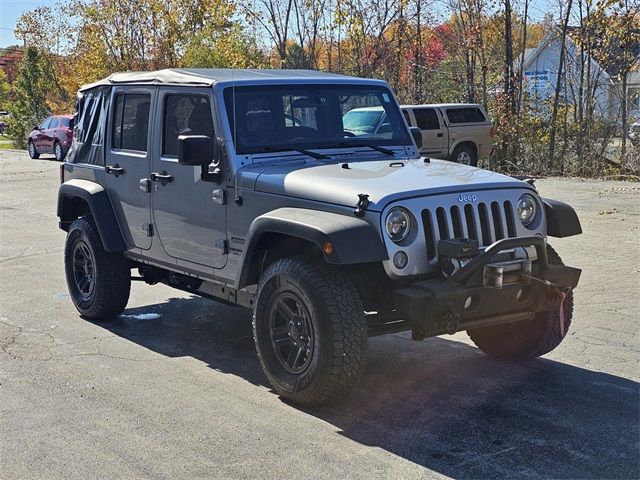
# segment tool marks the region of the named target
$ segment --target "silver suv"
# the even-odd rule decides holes
[[[173,70],[116,74],[79,90],[72,150],[62,167],[57,209],[61,228],[66,231],[65,271],[72,300],[84,319],[107,320],[121,314],[128,302],[133,268],[147,284],[163,283],[192,294],[251,309],[257,353],[265,373],[277,393],[295,402],[313,406],[348,394],[363,366],[368,336],[411,330],[414,339],[466,330],[477,345],[491,356],[515,360],[543,355],[561,343],[571,323],[573,295],[581,270],[565,266],[547,242],[547,235],[561,237],[582,233],[574,210],[563,203],[540,198],[533,185],[489,171],[419,156],[420,131],[408,128],[389,86],[383,81],[296,70]],[[346,128],[342,121],[349,112],[364,108],[383,108],[389,125],[383,133]]]

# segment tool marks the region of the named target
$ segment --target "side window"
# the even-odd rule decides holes
[[[164,109],[162,156],[177,157],[177,140],[179,135],[203,135],[213,138],[214,134],[213,122],[209,98],[203,95],[187,94],[182,95],[168,95],[165,100]]]
[[[481,123],[487,121],[484,115],[480,109],[476,107],[466,107],[464,108],[452,108],[446,109],[446,113],[450,123]]]
[[[61,119],[62,123],[62,126],[68,128],[73,128],[73,121],[71,118],[67,118],[65,117]]]
[[[117,94],[115,101],[115,111],[112,132],[112,148],[117,149],[132,150],[146,152],[147,148],[150,104],[150,95],[144,94]]]
[[[431,108],[420,108],[418,109],[414,109],[414,114],[416,119],[417,127],[423,130],[437,130],[441,129],[439,120],[435,109]]]
[[[411,122],[411,120],[409,112],[406,110],[402,110],[402,114],[403,114],[408,125],[409,126],[413,126]]]

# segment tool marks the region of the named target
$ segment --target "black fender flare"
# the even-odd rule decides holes
[[[547,223],[547,235],[560,238],[581,234],[582,230],[579,219],[574,209],[566,203],[551,199],[543,198]]]
[[[341,214],[301,208],[283,207],[264,214],[254,219],[249,228],[236,284],[238,289],[249,285],[249,273],[253,262],[260,261],[253,255],[263,235],[274,233],[305,240],[317,246],[322,253],[327,263],[340,265],[361,264],[388,260],[388,254],[380,235],[374,226],[362,218]],[[323,248],[328,241],[333,247],[329,253]]]
[[[67,231],[74,219],[78,218],[77,203],[72,200],[80,198],[88,205],[106,251],[111,252],[123,252],[127,250],[127,246],[124,240],[108,195],[104,187],[93,181],[78,179],[73,179],[64,183],[59,187],[57,207],[57,215],[60,220],[60,228]]]

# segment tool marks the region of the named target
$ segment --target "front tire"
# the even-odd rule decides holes
[[[494,358],[512,360],[525,360],[541,356],[550,352],[558,346],[566,336],[571,323],[573,311],[573,292],[569,291],[561,305],[561,309],[538,313],[532,320],[468,330],[468,335],[478,348]],[[559,255],[551,246],[547,245],[548,262],[553,265],[564,265]]]
[[[301,258],[287,258],[275,261],[262,275],[258,289],[253,318],[253,330],[257,353],[263,369],[274,390],[283,397],[295,403],[310,406],[322,404],[347,396],[353,387],[363,366],[367,339],[367,331],[363,308],[357,290],[353,284],[342,272],[323,263]]]
[[[29,141],[28,144],[28,152],[31,159],[38,159],[40,155],[37,150],[33,141]]]
[[[68,232],[65,248],[65,269],[66,279],[70,295],[77,310],[83,317],[93,320],[102,320],[109,319],[121,313],[125,308],[129,298],[131,282],[131,274],[129,265],[122,255],[105,251],[98,232],[91,217],[81,217],[73,222]]]

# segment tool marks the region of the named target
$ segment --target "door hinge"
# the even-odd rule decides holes
[[[226,199],[225,190],[221,189],[217,189],[212,191],[212,198],[214,202],[220,205],[225,205],[226,201]]]
[[[225,255],[228,253],[228,244],[226,239],[216,239],[214,242],[214,249],[219,250],[220,254]]]
[[[146,236],[148,237],[152,237],[154,233],[153,226],[152,224],[143,224],[141,227],[142,231],[145,232]]]

